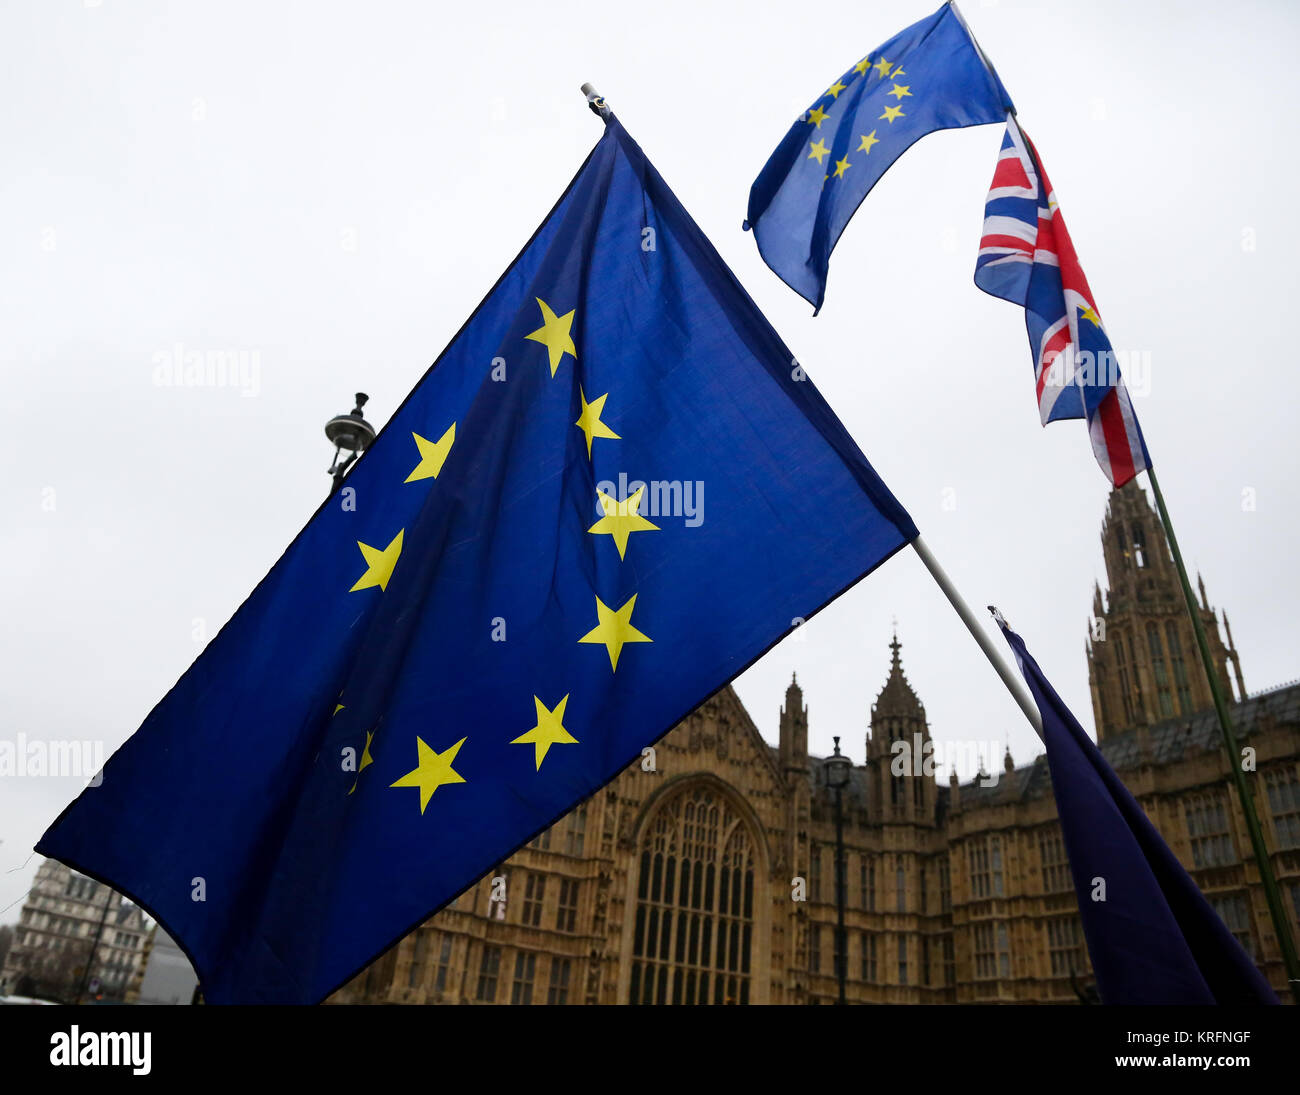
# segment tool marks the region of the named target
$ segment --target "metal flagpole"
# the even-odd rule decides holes
[[[1148,467],[1147,472],[1175,564],[1220,725],[1233,779],[1242,808],[1254,855],[1279,944],[1293,997],[1300,1003],[1300,964],[1253,801],[1242,767],[1240,747],[1233,728],[1226,700],[1215,672],[1207,637],[1154,468]]]
[[[1042,718],[1021,677],[1010,667],[981,624],[975,614],[959,593],[920,535],[912,542],[912,546],[966,626],[1040,738],[1043,738]]]

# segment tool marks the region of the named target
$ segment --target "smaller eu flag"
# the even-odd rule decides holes
[[[1042,673],[1020,636],[997,617],[1040,713],[1053,789],[1089,952],[1102,1001],[1107,1004],[1274,1004],[1278,1002],[1269,984],[1184,869],[1136,801]]]
[[[752,229],[763,261],[789,286],[820,310],[824,298],[830,255],[853,214],[880,177],[916,140],[934,131],[1003,121],[1013,108],[1009,96],[980,53],[955,7],[950,3],[885,42],[833,82],[791,128],[752,186],[745,229]]]
[[[918,531],[709,242],[615,118],[551,214],[349,475],[189,670],[41,840],[38,849],[112,885],[152,912],[192,958],[208,1002],[307,1003],[321,1000],[423,920],[629,765],[648,746],[797,625],[913,539]]]

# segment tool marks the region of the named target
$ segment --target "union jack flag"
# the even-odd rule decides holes
[[[1035,372],[1036,392],[1042,425],[1061,419],[1086,418],[1095,456],[1111,483],[1119,488],[1151,464],[1131,400],[1041,161],[1014,117],[1010,115],[986,205],[984,227],[975,273],[976,285],[988,293],[1024,307]]]

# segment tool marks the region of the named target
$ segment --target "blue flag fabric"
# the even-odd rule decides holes
[[[347,478],[344,490],[322,506],[228,624],[39,844],[38,850],[115,886],[153,913],[191,956],[209,1002],[317,1002],[504,858],[626,767],[650,744],[792,629],[917,536],[917,530],[711,245],[618,122],[610,117],[603,136],[551,214]]]
[[[998,619],[1041,715],[1053,790],[1090,956],[1102,1001],[1107,1004],[1278,1004],[1272,988],[1166,844],[1153,824],[1049,683],[1019,635]],[[1104,883],[1104,900],[1095,899],[1099,879]]]
[[[1013,104],[998,78],[985,63],[962,20],[950,3],[899,33],[840,76],[794,124],[752,185],[745,228],[752,229],[762,258],[782,280],[819,310],[823,302],[830,255],[850,219],[880,177],[917,140],[933,131],[1004,121]]]

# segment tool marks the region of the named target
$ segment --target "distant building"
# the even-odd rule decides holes
[[[127,1002],[148,1005],[187,1005],[192,1003],[198,978],[191,964],[177,943],[160,926],[155,925],[150,934],[138,979],[127,996]]]
[[[72,871],[55,860],[45,860],[38,869],[34,884],[20,913],[12,944],[0,973],[5,993],[44,996],[70,1001],[75,997],[93,948],[95,953],[88,982],[99,979],[99,995],[106,999],[122,999],[141,965],[147,933],[143,912],[109,887]]]
[[[829,1003],[835,999],[835,837],[833,799],[825,788],[824,759],[807,755],[808,709],[792,681],[779,717],[779,746],[768,746],[731,687],[710,698],[657,744],[655,771],[633,765],[394,946],[330,999],[342,1003]],[[1072,1002],[1089,995],[1090,968],[1045,759],[1017,768],[1008,754],[993,772],[963,785],[920,769],[900,776],[890,770],[900,742],[922,757],[931,740],[924,707],[907,680],[895,638],[886,683],[869,710],[864,765],[855,768],[846,797],[848,999],[858,1003]],[[1286,976],[1164,534],[1140,487],[1113,492],[1102,536],[1110,598],[1096,589],[1087,655],[1100,747],[1211,902],[1284,999]],[[1295,933],[1300,905],[1300,684],[1248,697],[1225,617],[1226,643],[1201,585],[1201,607],[1219,680],[1237,695],[1232,714],[1242,743],[1254,750],[1256,807]],[[1003,737],[971,712],[971,742]],[[793,900],[799,878],[807,900]]]

